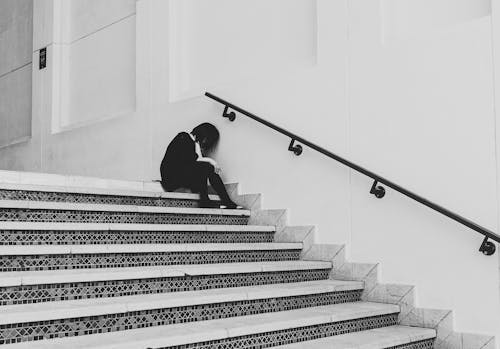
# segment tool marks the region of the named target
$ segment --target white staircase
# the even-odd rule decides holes
[[[399,305],[360,301],[364,282],[329,279],[332,262],[300,260],[303,243],[274,242],[275,226],[259,225],[258,219],[248,224],[252,212],[247,210],[197,209],[197,195],[184,193],[163,193],[157,183],[146,184],[85,179],[67,180],[31,185],[27,179],[0,183],[0,348],[138,348],[288,348],[433,348],[436,330],[398,325]]]

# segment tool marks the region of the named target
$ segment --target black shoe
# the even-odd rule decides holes
[[[216,202],[209,200],[199,201],[199,207],[202,208],[220,208],[220,205]]]

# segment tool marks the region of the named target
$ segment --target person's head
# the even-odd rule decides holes
[[[204,151],[208,151],[213,150],[217,143],[220,137],[219,132],[215,126],[209,123],[202,123],[194,128],[191,133]]]

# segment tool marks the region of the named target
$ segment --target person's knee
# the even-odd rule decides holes
[[[215,173],[215,167],[211,164],[207,162],[200,162],[199,165],[203,173],[205,173],[207,176],[212,174]]]

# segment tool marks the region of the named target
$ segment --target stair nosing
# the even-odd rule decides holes
[[[93,204],[83,203],[52,202],[42,201],[7,200],[0,200],[0,208],[10,209],[51,210],[78,211],[105,212],[117,212],[140,213],[156,213],[179,214],[215,215],[230,216],[250,216],[250,210],[236,209],[223,209],[201,208],[168,207],[150,206],[126,205]]]
[[[320,349],[329,348],[340,348],[340,344],[343,349],[356,349],[365,348],[366,344],[371,348],[388,348],[420,341],[434,339],[437,335],[436,330],[427,328],[405,326],[399,325],[395,325],[367,330],[359,332],[354,332],[342,334],[334,336],[321,338],[305,342],[292,343],[275,347],[275,349],[303,349],[307,347],[312,349],[316,348]],[[372,338],[369,343],[360,343],[359,338],[356,341],[355,337],[371,335],[372,334],[377,338]],[[404,330],[408,333],[396,333],[391,336],[390,331]]]
[[[203,224],[152,224],[130,223],[90,223],[56,222],[35,222],[13,221],[0,221],[0,230],[67,230],[90,231],[171,231],[198,231],[215,232],[219,231],[234,232],[276,232],[276,226],[244,225]]]
[[[199,200],[199,194],[195,193],[169,192],[162,191],[142,190],[111,188],[104,188],[73,186],[42,185],[32,184],[27,184],[5,183],[0,182],[0,190],[9,190],[34,192],[57,193],[80,194],[94,195],[115,196],[154,198],[156,198],[190,200]],[[213,200],[220,200],[220,196],[211,194],[208,197]]]
[[[37,285],[94,282],[142,279],[198,276],[212,275],[245,274],[268,272],[303,271],[311,270],[332,269],[332,262],[312,261],[287,261],[285,262],[258,262],[236,263],[176,265],[166,266],[142,267],[114,268],[106,268],[85,270],[83,269],[67,269],[44,271],[31,271],[9,272],[0,273],[0,287],[32,286]]]
[[[307,308],[278,312],[243,316],[239,317],[193,322],[189,323],[160,326],[124,331],[67,338],[55,339],[6,345],[5,349],[45,348],[45,344],[51,348],[65,348],[69,347],[102,349],[107,348],[129,348],[164,347],[216,340],[222,340],[227,338],[312,326],[349,320],[377,316],[377,312],[373,310],[360,311],[341,317],[335,316],[339,308],[345,307],[344,304],[331,305]],[[350,303],[360,307],[367,304],[383,306],[379,303],[356,302]],[[383,314],[393,314],[389,309],[396,309],[389,306]],[[145,332],[144,339],[136,337],[140,332]],[[114,340],[114,342],[107,344],[102,342]]]
[[[85,317],[93,317],[132,312],[183,307],[198,306],[231,302],[243,302],[277,298],[283,298],[313,295],[336,292],[362,290],[360,283],[344,281],[344,284],[335,286],[331,280],[323,280],[325,285],[321,285],[320,282],[305,282],[301,285],[279,284],[228,288],[221,293],[221,289],[215,289],[169,293],[127,296],[92,299],[86,299],[19,305],[9,305],[0,307],[0,326],[12,324],[51,321]],[[358,310],[348,315],[359,316],[359,312],[364,314],[366,310],[362,307],[371,304],[381,306],[368,316],[375,316],[398,313],[400,309],[399,305],[365,302],[353,302],[348,304],[355,308],[356,304],[360,304]],[[341,317],[340,321],[348,320]],[[278,290],[281,294],[275,294]]]
[[[128,244],[74,245],[0,245],[0,255],[11,256],[36,255],[80,254],[111,254],[150,253],[198,252],[205,251],[211,252],[228,251],[260,251],[283,250],[300,250],[304,245],[300,242],[289,243],[277,242],[269,243],[264,242],[260,243],[196,243],[174,244]]]

